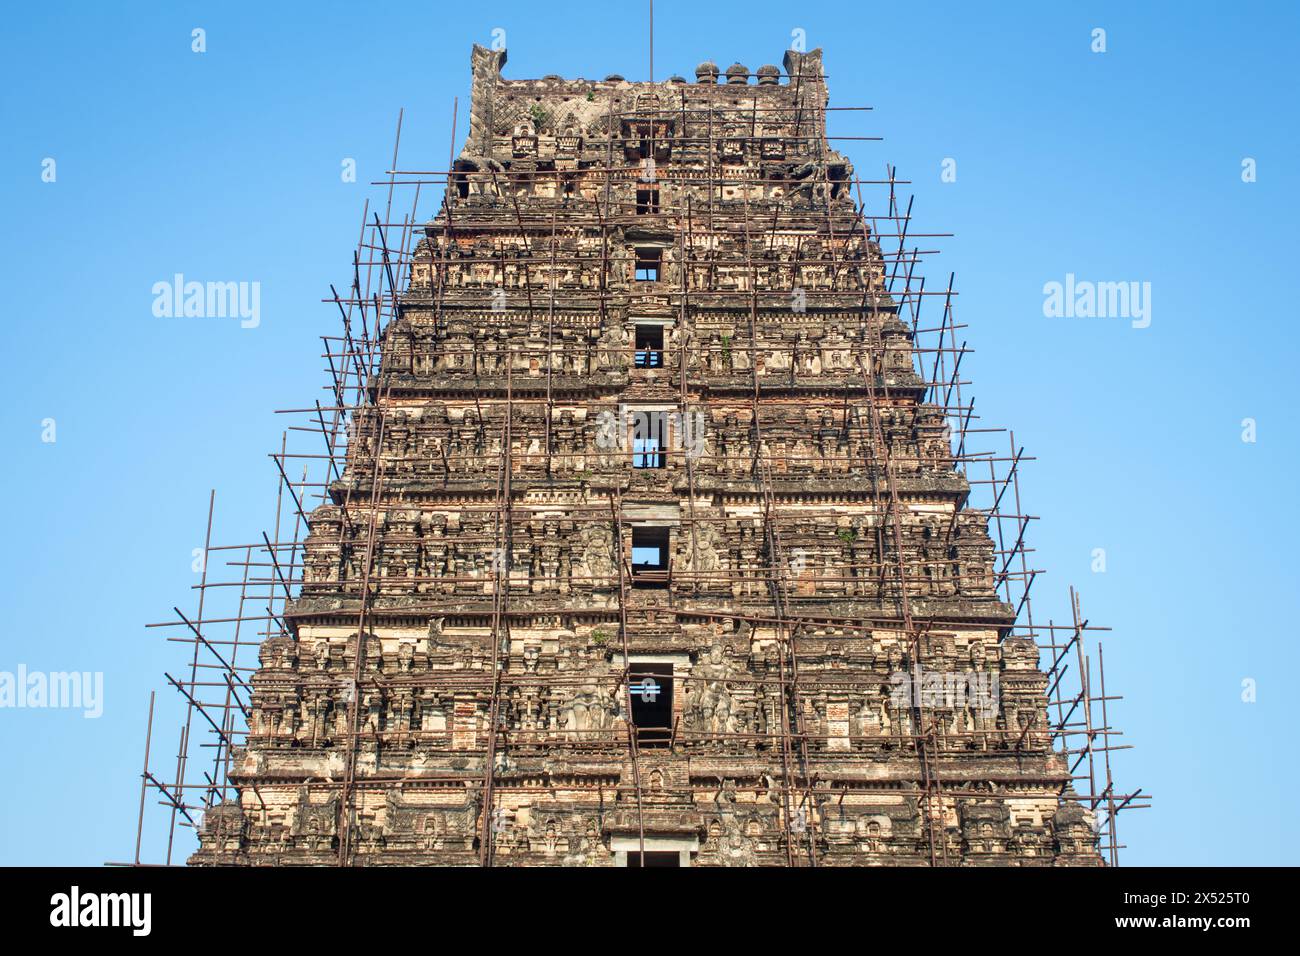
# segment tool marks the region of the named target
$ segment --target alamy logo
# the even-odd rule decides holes
[[[171,282],[161,281],[154,283],[151,290],[154,297],[152,312],[156,318],[239,318],[241,328],[257,328],[260,324],[260,281],[212,282],[186,281],[182,273],[176,273]]]
[[[74,884],[68,893],[56,893],[51,898],[50,926],[65,928],[86,927],[130,927],[136,937],[147,936],[151,933],[151,893],[83,893]]]
[[[0,671],[0,708],[33,709],[81,709],[85,719],[98,719],[103,713],[103,672],[52,672],[28,671],[26,665],[19,664],[16,672]]]
[[[1073,273],[1067,273],[1064,283],[1053,281],[1045,283],[1042,290],[1044,296],[1043,315],[1050,318],[1129,318],[1133,328],[1147,328],[1151,322],[1151,283],[1134,281],[1104,282],[1077,280]]]
[[[947,708],[959,710],[967,708],[985,718],[996,718],[1000,710],[1000,682],[998,673],[979,671],[941,672],[925,671],[917,675],[904,671],[897,671],[891,674],[890,705],[900,709],[913,707]]]

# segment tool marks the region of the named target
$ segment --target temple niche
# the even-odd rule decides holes
[[[805,866],[910,865],[1100,865],[1092,819],[1048,733],[1046,680],[1034,640],[1012,634],[1017,612],[995,588],[998,550],[959,467],[911,323],[887,288],[891,263],[854,198],[854,165],[826,139],[827,91],[820,50],[786,52],[779,66],[705,63],[663,82],[504,77],[505,52],[473,48],[469,127],[437,215],[419,229],[394,317],[381,333],[378,371],[349,420],[346,458],[308,518],[300,582],[282,616],[287,634],[264,641],[250,687],[247,736],[231,755],[229,780],[237,795],[206,813],[193,865]]]

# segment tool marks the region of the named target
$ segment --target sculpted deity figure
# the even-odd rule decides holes
[[[610,728],[616,711],[612,696],[607,688],[597,681],[591,680],[581,685],[566,704],[562,713],[565,729],[572,731],[602,731]],[[579,736],[578,743],[583,739]]]
[[[684,573],[697,573],[701,575],[698,583],[702,588],[710,584],[710,575],[714,575],[722,566],[720,551],[725,546],[721,534],[710,522],[697,522],[693,528],[682,529],[679,533],[679,546],[675,566]]]
[[[758,865],[752,839],[747,836],[740,821],[735,819],[735,814],[729,814],[724,826],[724,833],[720,841],[719,854],[729,867],[752,867]]]
[[[734,731],[733,704],[731,690],[728,682],[733,673],[733,666],[726,660],[724,650],[720,643],[713,643],[706,658],[697,663],[692,674],[691,691],[687,705],[687,716],[694,728],[715,734]]]
[[[426,642],[426,650],[431,653],[440,645],[443,643],[443,630],[445,623],[445,617],[435,617],[430,619],[428,627]]]
[[[580,560],[576,568],[577,576],[582,579],[577,583],[596,587],[607,586],[616,572],[612,550],[612,536],[609,530],[596,524],[588,524],[579,535],[578,544]]]

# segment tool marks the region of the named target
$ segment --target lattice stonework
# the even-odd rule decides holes
[[[956,365],[951,289],[924,291],[889,174],[889,207],[873,217],[858,205],[854,166],[830,145],[821,51],[785,54],[784,69],[701,66],[694,81],[504,80],[505,53],[475,47],[469,139],[448,172],[442,211],[423,227],[371,217],[351,294],[338,297],[345,334],[328,340],[335,406],[308,409],[317,446],[300,457],[325,470],[318,484],[294,481],[281,454],[282,506],[305,523],[232,555],[245,577],[238,619],[264,623],[258,665],[245,682],[210,609],[187,621],[198,661],[221,652],[228,679],[193,666],[188,700],[218,730],[212,778],[154,785],[201,828],[193,864],[633,866],[1101,864],[1099,828],[1113,849],[1114,790],[1074,787],[1108,751],[1088,687],[1063,699],[1058,675],[1084,629],[1026,624],[1028,582],[1018,493],[1006,467],[1020,452],[974,453]],[[1057,659],[1041,670],[1040,643]]]

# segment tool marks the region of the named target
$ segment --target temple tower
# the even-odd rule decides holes
[[[637,866],[1100,864],[1093,827],[1048,732],[1046,682],[1034,640],[1012,633],[1017,611],[998,590],[999,553],[955,453],[949,414],[902,297],[888,290],[899,269],[855,201],[855,169],[828,141],[822,52],[787,52],[782,67],[700,64],[693,81],[504,79],[505,52],[474,47],[469,135],[449,176],[441,213],[424,227],[395,316],[382,331],[380,362],[350,423],[345,464],[310,517],[299,590],[284,614],[285,633],[262,644],[245,743],[233,752],[229,780],[240,795],[208,811],[193,864]]]

